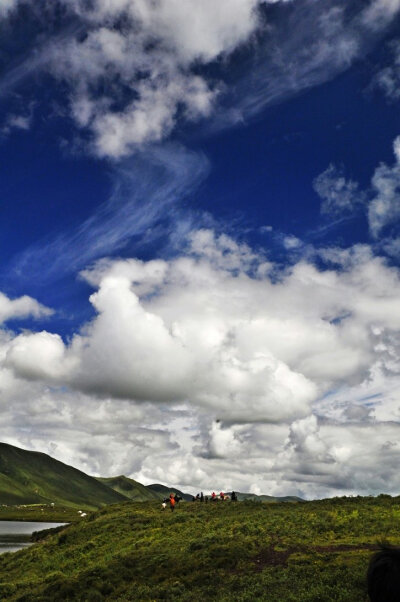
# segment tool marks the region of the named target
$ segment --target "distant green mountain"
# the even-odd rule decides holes
[[[169,497],[170,493],[172,492],[181,496],[184,500],[188,501],[192,501],[192,495],[183,492],[173,487],[168,487],[161,484],[153,484],[146,486],[146,488],[158,494],[158,499],[165,497]]]
[[[134,480],[123,475],[120,476],[106,478],[102,477],[98,477],[97,480],[111,488],[115,491],[125,496],[133,501],[152,501],[157,500],[159,501],[166,497],[169,497],[170,493],[173,492],[177,494],[187,501],[192,501],[192,495],[190,494],[184,493],[178,489],[160,484],[153,484],[146,486]]]
[[[107,478],[98,477],[97,480],[117,492],[134,501],[152,501],[160,499],[160,495],[142,484],[134,480],[123,475],[120,476]]]
[[[109,504],[128,500],[125,496],[111,489],[96,479],[43,453],[28,451],[0,442],[0,504],[14,505],[19,504],[52,503],[88,509],[96,509]]]
[[[296,496],[289,496],[279,497],[264,495],[258,495],[250,493],[244,493],[236,492],[237,497],[239,501],[243,501],[248,500],[260,502],[268,502],[272,503],[277,502],[301,502],[305,501],[301,498]]]

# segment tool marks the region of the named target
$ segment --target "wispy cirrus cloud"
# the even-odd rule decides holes
[[[317,3],[310,0],[295,0],[282,8],[268,24],[254,53],[248,57],[247,72],[234,83],[214,122],[214,128],[229,127],[255,117],[269,105],[275,104],[331,79],[348,68],[353,62],[366,54],[396,17],[400,10],[400,0],[373,0],[367,3],[351,2],[332,0],[322,3]],[[287,30],[291,32],[290,36],[286,35]]]
[[[167,235],[172,227],[176,231],[176,226],[171,225],[175,212],[179,212],[180,202],[198,186],[208,174],[209,166],[207,158],[201,152],[192,152],[178,145],[170,144],[151,148],[119,164],[111,173],[113,188],[110,198],[102,205],[85,221],[76,228],[39,242],[16,257],[10,268],[15,275],[23,278],[26,272],[40,282],[61,278],[66,273],[75,273],[96,259],[118,252],[133,238],[138,237],[142,244]]]

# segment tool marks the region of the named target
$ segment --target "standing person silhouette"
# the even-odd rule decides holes
[[[175,503],[176,503],[174,494],[172,493],[171,492],[169,499],[170,504],[171,512],[173,512],[175,508]]]

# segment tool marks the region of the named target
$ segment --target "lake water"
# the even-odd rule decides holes
[[[31,545],[30,538],[31,534],[35,531],[40,531],[45,529],[54,528],[66,523],[54,523],[19,521],[0,521],[0,553],[17,551]]]

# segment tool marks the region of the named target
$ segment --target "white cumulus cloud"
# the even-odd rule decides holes
[[[222,0],[217,3],[207,0],[200,2],[189,0],[183,4],[175,0],[159,0],[155,2],[140,0],[97,1],[91,4],[77,0],[66,3],[69,10],[78,15],[87,31],[85,36],[79,35],[59,42],[55,41],[47,50],[48,65],[54,76],[68,83],[70,90],[70,102],[72,113],[78,126],[88,128],[93,136],[93,148],[98,155],[117,158],[129,154],[137,145],[162,139],[169,134],[180,116],[193,120],[210,115],[220,85],[199,73],[199,68],[230,53],[249,38],[258,25],[257,0]],[[120,28],[121,18],[125,25]]]
[[[98,290],[89,298],[98,315],[66,344],[56,335],[48,333],[22,333],[11,342],[7,355],[7,366],[23,377],[43,380],[100,396],[163,403],[185,402],[218,418],[235,423],[288,421],[309,415],[312,403],[331,389],[368,380],[376,366],[384,364],[387,374],[396,373],[397,355],[389,357],[387,341],[400,327],[399,303],[400,283],[398,272],[366,251],[334,257],[341,269],[320,271],[310,263],[301,261],[273,282],[268,275],[270,266],[263,257],[224,235],[216,236],[210,231],[201,230],[190,235],[188,253],[175,259],[143,262],[137,260],[103,261],[84,275]]]
[[[0,324],[8,320],[25,318],[31,316],[38,318],[51,315],[53,311],[41,304],[31,297],[25,295],[15,299],[11,299],[4,294],[0,292]]]

